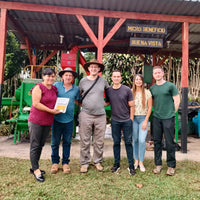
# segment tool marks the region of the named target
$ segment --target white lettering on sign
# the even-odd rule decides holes
[[[156,34],[167,34],[167,30],[165,26],[158,26],[152,25],[132,24],[134,25],[128,24],[126,27],[127,32],[143,33]]]
[[[127,28],[129,32],[141,32],[142,31],[142,27],[134,26],[128,26]]]
[[[144,47],[148,47],[161,48],[163,47],[163,41],[162,39],[148,38],[130,38],[130,46]]]

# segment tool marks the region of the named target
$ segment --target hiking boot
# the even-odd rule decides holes
[[[175,168],[169,167],[168,168],[168,169],[166,173],[166,175],[173,176],[174,176],[175,172]]]
[[[157,165],[157,167],[156,165],[153,171],[154,174],[160,174],[162,169],[162,166],[161,165]]]
[[[88,169],[88,165],[82,165],[80,169],[80,172],[83,173],[87,173]]]
[[[129,172],[129,174],[134,176],[136,173],[135,169],[131,168],[127,168]]]
[[[103,167],[100,163],[96,163],[98,164],[95,164],[97,171],[101,171],[99,172],[103,171]]]
[[[117,173],[119,171],[120,167],[119,165],[114,165],[111,169],[112,173]]]
[[[58,172],[59,166],[58,164],[53,164],[51,168],[51,172],[52,174],[56,174]]]
[[[71,172],[70,168],[68,164],[64,164],[63,167],[63,173],[70,173]]]

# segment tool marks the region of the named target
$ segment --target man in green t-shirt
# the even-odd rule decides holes
[[[174,131],[175,133],[175,114],[178,109],[180,102],[180,97],[178,91],[176,87],[173,83],[163,80],[164,74],[163,69],[159,66],[155,66],[153,69],[153,76],[156,82],[150,89],[152,95],[154,108],[153,119],[153,129],[154,145],[155,167],[153,171],[156,174],[160,174],[162,167],[162,146],[163,132],[165,138],[167,154],[167,163],[168,169],[166,174],[172,176],[175,174],[176,161],[175,154]]]

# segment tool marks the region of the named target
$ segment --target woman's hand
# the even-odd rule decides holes
[[[147,126],[147,121],[145,119],[142,124],[142,130],[146,130]]]
[[[60,114],[61,112],[60,111],[55,109],[50,109],[53,111],[51,113],[55,115],[56,114]]]

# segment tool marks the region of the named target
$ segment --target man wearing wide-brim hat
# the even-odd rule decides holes
[[[104,70],[105,66],[102,64],[98,62],[99,61],[95,59],[91,59],[90,62],[85,63],[84,65],[84,69],[88,72],[89,72],[88,67],[91,65],[98,65],[99,69],[99,72],[102,72]]]
[[[63,148],[62,167],[64,173],[70,173],[69,161],[72,135],[73,131],[74,106],[74,102],[79,99],[79,88],[73,84],[72,85],[73,79],[77,77],[77,73],[70,68],[65,68],[65,69],[59,72],[59,76],[62,78],[62,82],[56,82],[55,85],[57,87],[58,93],[57,97],[68,98],[69,100],[66,111],[65,113],[61,113],[57,115],[54,115],[54,123],[52,127],[52,142],[51,146],[52,150],[51,158],[52,160],[52,164],[51,173],[54,174],[58,172],[60,159],[59,154],[59,145],[62,137]]]
[[[84,95],[90,87],[94,84],[94,85],[84,98],[82,102],[82,107],[81,111],[79,115],[79,121],[80,129],[79,127],[80,143],[80,166],[81,164],[80,172],[85,174],[88,170],[89,165],[91,161],[90,148],[90,144],[92,133],[93,135],[93,163],[95,164],[97,171],[103,171],[102,160],[103,162],[103,156],[104,138],[106,127],[106,115],[104,107],[104,99],[103,94],[105,90],[109,87],[108,82],[104,78],[100,77],[98,79],[98,73],[104,71],[104,65],[100,63],[96,59],[92,59],[92,60],[84,65],[84,69],[90,74],[86,77],[82,78],[79,85],[80,95]]]

